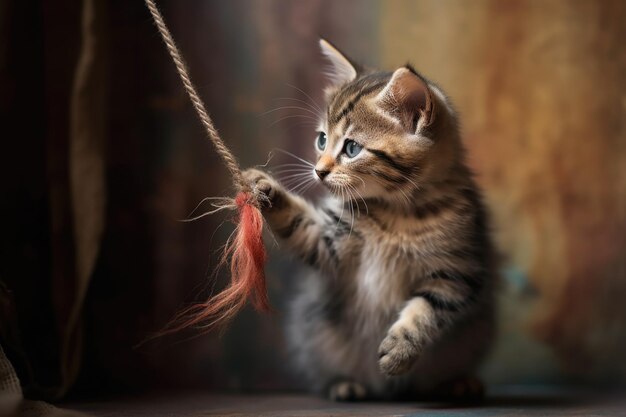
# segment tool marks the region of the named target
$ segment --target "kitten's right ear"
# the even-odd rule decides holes
[[[358,69],[356,65],[351,62],[349,58],[348,58],[329,42],[322,38],[319,40],[321,50],[325,57],[330,61],[331,65],[330,71],[327,74],[334,85],[340,85],[352,81],[357,77]]]
[[[378,96],[377,101],[380,106],[398,117],[398,118],[411,133],[415,133],[418,127],[425,127],[432,124],[435,114],[435,104],[433,94],[427,83],[410,65],[395,70],[388,83]]]

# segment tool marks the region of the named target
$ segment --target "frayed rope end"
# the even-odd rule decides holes
[[[155,337],[163,336],[181,331],[190,328],[200,329],[205,332],[217,327],[222,327],[231,321],[234,317],[245,305],[248,298],[252,298],[252,303],[257,311],[268,312],[272,310],[270,305],[266,287],[265,267],[267,256],[262,236],[263,230],[263,218],[254,194],[247,191],[242,191],[236,195],[233,201],[238,213],[235,237],[227,243],[220,262],[220,266],[230,262],[231,284],[217,295],[204,302],[196,303],[179,312],[164,329],[157,333]]]

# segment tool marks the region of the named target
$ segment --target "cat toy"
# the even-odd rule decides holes
[[[234,209],[237,214],[233,220],[236,226],[234,237],[228,240],[223,252],[220,265],[230,263],[230,284],[223,291],[203,302],[196,303],[178,313],[160,334],[170,334],[191,327],[200,328],[205,330],[228,323],[245,305],[249,298],[258,311],[269,311],[270,307],[266,288],[265,267],[267,257],[262,235],[264,221],[260,209],[260,204],[264,196],[258,195],[245,180],[235,157],[225,144],[214,125],[190,78],[186,65],[162,16],[155,4],[154,0],[145,0],[146,5],[174,63],[183,85],[208,137],[231,175],[234,186],[238,191],[235,197],[219,199],[223,202],[212,213],[224,209]]]

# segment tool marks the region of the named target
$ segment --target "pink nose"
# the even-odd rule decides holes
[[[323,181],[324,179],[330,172],[329,170],[323,170],[315,169],[315,171],[318,177]]]

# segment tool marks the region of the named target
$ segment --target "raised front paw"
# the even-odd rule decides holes
[[[243,172],[244,179],[249,183],[250,183],[253,190],[257,195],[262,208],[266,209],[275,208],[280,205],[281,198],[283,193],[282,188],[279,183],[268,174],[257,169],[248,169]]]
[[[408,371],[418,358],[420,353],[419,345],[417,342],[417,335],[414,334],[415,330],[402,327],[396,328],[392,327],[385,338],[380,345],[378,350],[379,358],[379,365],[382,372],[389,376],[399,375]]]

